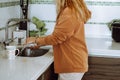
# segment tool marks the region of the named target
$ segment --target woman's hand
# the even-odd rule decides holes
[[[26,39],[26,43],[24,44],[35,44],[36,37],[29,37]],[[36,45],[32,45],[31,47],[30,45],[31,49],[37,49],[41,46]]]

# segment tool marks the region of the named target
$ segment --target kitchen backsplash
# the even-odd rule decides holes
[[[0,0],[0,29],[5,27],[8,20],[8,19],[16,17],[20,17],[20,11],[19,4],[19,0]],[[0,41],[3,41],[5,36],[5,31],[4,30],[0,30]],[[10,28],[9,31],[9,35],[13,34],[12,33],[13,28]]]
[[[91,11],[92,12],[92,16],[90,20],[85,25],[85,33],[87,37],[110,37],[111,35],[111,33],[107,26],[107,25],[111,20],[120,18],[120,10],[119,12],[120,6],[120,0],[96,0],[98,1],[94,0],[86,0],[86,3],[88,7]],[[48,34],[50,34],[54,27],[55,19],[56,18],[55,15],[56,15],[55,12],[55,6],[53,0],[33,0],[30,10],[30,17],[35,16],[36,16],[43,20],[47,23],[47,28],[48,26],[49,30],[47,33]],[[39,9],[36,9],[37,8]]]
[[[119,12],[120,6],[120,0],[96,0],[98,1],[94,0],[85,0],[88,7],[91,10],[92,14],[92,18],[88,21],[89,22],[85,24],[85,30],[86,36],[99,37],[103,37],[110,36],[111,34],[111,33],[108,28],[107,25],[107,23],[114,19],[119,19],[120,17],[120,10]],[[55,23],[56,14],[55,9],[54,0],[30,0],[30,4],[31,4],[29,7],[29,16],[31,19],[34,15],[35,16],[46,22],[46,27],[50,29],[48,30],[47,34],[48,34],[52,33]],[[20,13],[19,0],[0,0],[0,28],[5,26],[8,19],[11,18],[16,17],[20,17]],[[0,36],[0,40],[5,39],[0,35]],[[3,33],[4,33],[4,29],[3,31],[0,31],[0,34]],[[31,27],[34,27],[32,26],[34,25],[30,24]]]

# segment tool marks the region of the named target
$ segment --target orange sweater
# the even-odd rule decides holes
[[[66,8],[63,13],[59,18],[55,26],[55,28],[52,34],[45,37],[41,37],[37,39],[38,44],[45,45],[53,45],[54,57],[54,62],[55,72],[58,73],[62,73],[79,72],[86,72],[88,69],[88,53],[85,41],[84,30],[84,22],[77,19],[76,18],[73,14],[69,8]]]

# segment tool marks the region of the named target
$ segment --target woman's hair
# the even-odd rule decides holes
[[[88,9],[84,1],[85,0],[56,0],[56,4],[57,10],[56,8],[57,12],[57,19],[59,16],[66,7],[70,8],[70,9],[76,13],[77,18],[79,18],[80,16],[81,20],[85,21],[83,22],[87,22],[87,20],[91,17],[91,13]]]

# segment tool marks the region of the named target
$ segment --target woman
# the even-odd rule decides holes
[[[87,8],[85,2],[84,4],[84,0],[56,0],[57,11],[57,15],[56,24],[54,30],[52,34],[45,37],[37,37],[39,38],[33,37],[27,38],[27,43],[35,42],[36,43],[41,46],[46,45],[53,45],[54,57],[54,61],[55,73],[58,73],[59,75],[59,80],[81,80],[82,76],[83,78],[84,73],[88,71],[88,53],[85,41],[84,28],[84,22],[85,24],[90,17],[91,17],[91,13],[90,12]]]

